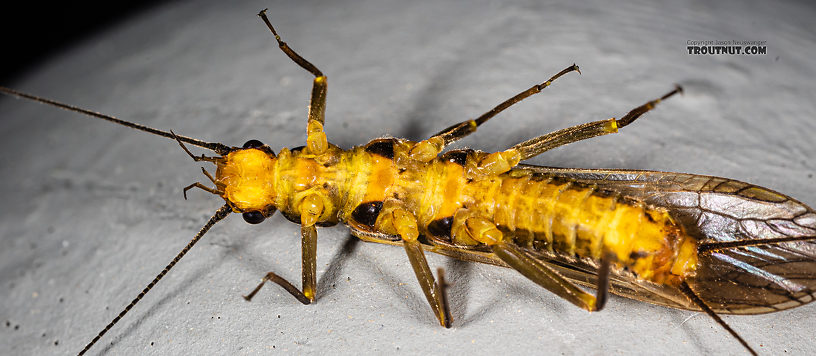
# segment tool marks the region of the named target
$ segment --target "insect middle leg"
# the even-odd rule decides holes
[[[403,245],[421,288],[428,302],[441,325],[447,328],[451,326],[452,320],[445,295],[444,285],[435,281],[433,274],[424,255],[421,244],[418,240],[419,235],[416,217],[393,201],[386,201],[376,223],[378,230],[391,234],[398,235],[403,241]],[[444,280],[440,269],[440,276],[442,283]]]
[[[575,71],[580,73],[579,67],[573,64],[553,76],[543,83],[537,84],[526,90],[506,100],[474,120],[467,120],[451,126],[443,130],[429,138],[418,143],[412,148],[411,152],[412,158],[421,161],[429,161],[442,151],[447,145],[465,137],[476,131],[479,126],[509,107],[531,96],[540,92],[549,86],[558,78],[570,72]]]
[[[273,34],[277,42],[280,49],[291,59],[302,68],[312,73],[315,77],[313,84],[310,102],[307,127],[307,144],[306,146],[310,153],[317,155],[324,153],[328,147],[328,142],[325,134],[323,130],[325,113],[327,86],[327,77],[315,66],[290,48],[287,43],[283,41],[274,28],[266,15],[266,8],[258,14]]]

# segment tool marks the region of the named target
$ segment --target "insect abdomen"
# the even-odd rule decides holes
[[[696,242],[678,227],[665,210],[649,208],[635,201],[623,198],[613,192],[598,191],[594,187],[563,179],[528,174],[520,171],[512,171],[507,174],[491,179],[471,183],[467,193],[472,194],[474,203],[472,210],[483,216],[491,218],[501,229],[510,233],[518,244],[533,250],[564,255],[599,259],[606,253],[614,253],[620,266],[628,268],[640,277],[661,283],[672,276],[684,276],[693,270],[696,263]]]
[[[470,161],[476,159],[472,152],[452,151],[431,164],[409,165],[400,169],[391,158],[407,146],[401,140],[373,140],[366,148],[349,152],[349,175],[357,177],[343,189],[346,194],[341,220],[352,220],[376,230],[374,223],[385,199],[398,199],[403,206],[416,215],[425,232],[462,247],[479,245],[462,227],[469,217],[481,217],[492,221],[521,247],[551,255],[599,259],[610,252],[615,255],[618,267],[628,269],[641,278],[663,283],[670,279],[678,280],[694,271],[697,261],[695,240],[683,232],[665,210],[649,207],[637,201],[623,197],[617,192],[599,191],[593,186],[566,179],[542,175],[519,169],[497,176],[468,178],[466,171]]]

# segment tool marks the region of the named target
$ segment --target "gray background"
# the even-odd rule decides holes
[[[453,123],[473,117],[575,62],[585,74],[570,74],[542,93],[500,115],[461,145],[495,151],[545,132],[622,114],[682,83],[687,95],[670,100],[622,133],[562,147],[535,159],[532,163],[560,166],[654,169],[717,175],[753,182],[816,205],[813,183],[816,123],[813,7],[789,2],[629,2],[608,6],[602,1],[569,5],[539,2],[426,2],[374,1],[286,3],[269,1],[235,4],[212,1],[165,5],[125,22],[66,51],[23,80],[5,85],[185,135],[236,145],[255,137],[276,148],[302,145],[311,77],[281,54],[255,13],[265,6],[283,38],[330,77],[326,128],[330,140],[345,148],[385,135],[421,139]],[[341,226],[319,230],[318,301],[306,307],[278,288],[265,288],[251,304],[240,298],[269,270],[299,282],[299,227],[278,216],[254,227],[234,215],[217,227],[124,319],[92,351],[116,354],[264,354],[272,351],[362,353],[426,352],[444,354],[504,352],[583,354],[743,353],[741,346],[707,316],[614,297],[603,312],[588,314],[553,296],[511,270],[429,256],[429,264],[447,269],[455,326],[447,330],[436,325],[401,248],[358,242]],[[183,247],[221,202],[197,190],[184,202],[180,188],[202,178],[198,167],[171,141],[39,105],[3,97],[0,101],[0,166],[2,206],[0,220],[0,354],[76,353]],[[762,354],[806,354],[815,351],[816,306],[810,305],[775,314],[724,318]],[[765,56],[693,56],[686,54],[686,40],[768,40]]]

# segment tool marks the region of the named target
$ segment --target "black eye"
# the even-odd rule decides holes
[[[261,212],[257,211],[251,211],[249,212],[244,212],[242,215],[243,219],[248,223],[253,224],[258,224],[264,221],[265,217]]]
[[[243,148],[259,148],[265,145],[261,142],[261,141],[253,139],[244,143]]]

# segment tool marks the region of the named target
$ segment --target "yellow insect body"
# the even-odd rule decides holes
[[[683,232],[663,209],[651,208],[641,203],[621,200],[618,196],[601,193],[589,186],[583,186],[567,180],[559,180],[552,177],[537,177],[524,171],[512,171],[504,175],[467,184],[464,193],[476,213],[492,220],[500,227],[514,233],[518,245],[541,251],[599,259],[608,251],[614,253],[617,258],[618,266],[628,268],[643,279],[663,283],[668,279],[675,283],[679,282],[678,278],[694,273],[697,254],[679,256],[680,251],[696,244],[695,240]],[[506,187],[512,187],[516,194],[508,194]]]
[[[375,234],[396,235],[400,225],[387,220],[394,217],[378,213],[368,222],[355,221],[354,212],[361,204],[377,202],[386,208],[397,205],[415,216],[419,231],[434,241],[438,240],[468,249],[485,250],[486,246],[469,235],[464,225],[467,218],[481,218],[496,225],[502,231],[508,232],[517,245],[537,251],[600,260],[605,252],[615,253],[617,268],[632,270],[639,278],[659,283],[676,284],[695,271],[697,259],[695,248],[696,241],[675,224],[665,209],[654,208],[568,180],[534,174],[524,170],[513,170],[501,175],[467,178],[467,168],[487,154],[481,152],[455,151],[427,162],[419,162],[408,157],[415,142],[393,139],[381,139],[347,151],[333,149],[319,156],[309,154],[306,149],[291,151],[284,149],[279,156],[254,148],[230,152],[218,166],[216,177],[218,187],[237,212],[279,210],[291,220],[301,222],[300,202],[309,192],[321,191],[323,209],[316,224],[329,225],[339,222],[348,223]],[[449,219],[450,231],[433,231],[432,222]],[[366,147],[386,147],[386,152],[374,153]]]
[[[277,160],[261,150],[249,149],[229,153],[226,158],[226,163],[217,167],[216,175],[218,185],[223,187],[224,198],[232,202],[236,208],[242,211],[247,210],[260,210],[275,203],[276,198],[275,177]]]

